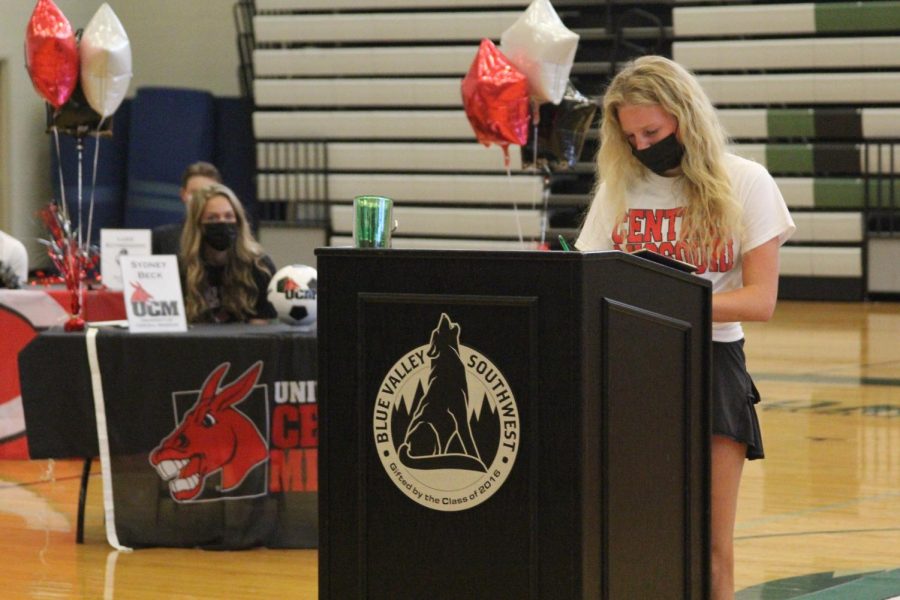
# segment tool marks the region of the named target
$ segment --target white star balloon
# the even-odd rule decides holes
[[[504,31],[501,37],[501,51],[528,79],[531,97],[538,103],[550,102],[558,105],[564,94],[580,37],[566,27],[548,0],[534,0],[514,24]]]
[[[129,39],[120,21],[108,4],[103,3],[89,22],[82,35],[79,46],[82,88],[89,105],[104,118],[113,115],[125,97],[132,77],[132,57]]]

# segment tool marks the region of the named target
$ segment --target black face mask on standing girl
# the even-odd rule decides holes
[[[681,163],[684,153],[684,148],[678,141],[674,132],[672,134],[652,145],[640,150],[632,147],[632,154],[643,164],[650,170],[659,175],[664,175],[665,172],[678,167]]]
[[[237,224],[226,222],[214,222],[212,223],[204,223],[202,226],[202,240],[215,250],[220,251],[226,250],[232,247],[237,237]]]

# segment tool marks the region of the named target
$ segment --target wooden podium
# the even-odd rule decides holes
[[[389,599],[695,599],[709,596],[709,496],[711,287],[704,280],[623,253],[418,251],[324,248],[318,250],[319,378],[319,598]]]

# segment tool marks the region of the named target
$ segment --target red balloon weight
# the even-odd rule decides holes
[[[64,325],[64,331],[69,332],[73,332],[84,331],[86,323],[84,319],[80,317],[72,316]]]
[[[69,22],[57,6],[50,0],[38,0],[27,27],[25,43],[26,67],[36,91],[55,108],[59,109],[69,98],[77,85],[79,70],[79,57],[75,35]]]
[[[493,143],[501,144],[506,154],[509,143],[522,145],[527,142],[530,119],[528,85],[527,77],[514,67],[489,39],[483,39],[477,54],[467,74],[463,80],[461,90],[465,112],[479,142],[487,146]]]

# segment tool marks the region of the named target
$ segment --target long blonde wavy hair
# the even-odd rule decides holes
[[[647,169],[636,158],[618,119],[618,109],[624,105],[658,105],[676,118],[678,138],[684,149],[679,182],[687,199],[683,214],[681,237],[697,248],[707,257],[716,255],[722,240],[739,234],[742,208],[734,195],[724,164],[727,136],[719,121],[714,107],[694,76],[677,63],[660,56],[643,56],[629,63],[615,76],[604,95],[601,128],[601,145],[597,157],[597,190],[603,182],[612,213],[616,216],[616,227],[621,227],[626,213],[626,192],[630,185],[647,174]],[[704,258],[695,256],[695,262],[702,262]]]
[[[234,245],[229,249],[222,280],[222,307],[238,319],[245,320],[248,315],[254,315],[258,291],[253,275],[254,266],[267,272],[271,271],[263,262],[263,250],[253,237],[242,204],[231,189],[219,183],[195,191],[188,204],[187,215],[181,238],[181,259],[185,287],[184,292],[187,320],[192,323],[201,320],[208,307],[202,291],[207,287],[205,263],[203,259],[202,220],[205,207],[210,200],[220,196],[227,199],[235,213],[238,235]]]

